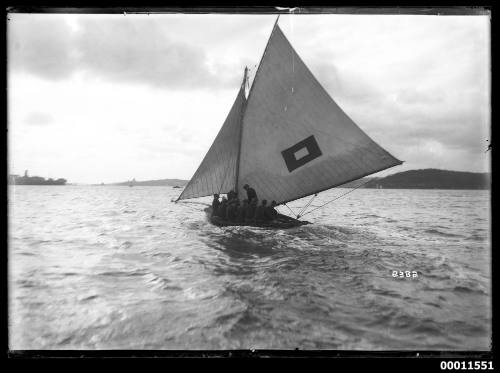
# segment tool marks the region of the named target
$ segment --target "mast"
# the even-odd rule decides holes
[[[239,169],[241,152],[242,134],[242,127],[244,115],[246,108],[246,102],[245,100],[244,106],[241,111],[240,118],[240,129],[238,147],[237,158],[236,162],[235,183],[234,189],[235,189],[236,193],[238,189],[239,173]],[[243,81],[240,89],[243,90],[244,95],[245,87],[248,77],[248,68],[249,67],[245,66],[244,75]]]

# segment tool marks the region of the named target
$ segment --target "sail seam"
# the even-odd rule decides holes
[[[265,180],[267,179],[263,178],[259,175],[257,175],[258,185],[261,186],[261,185],[265,187],[263,189],[270,192],[271,194],[274,192],[272,186],[272,184],[270,184]],[[271,188],[270,186],[271,185]]]
[[[221,191],[227,179],[227,172],[229,169],[231,165],[231,161],[229,159],[229,162],[227,162],[224,172],[221,185],[219,188],[218,193],[220,194]],[[230,186],[227,186],[228,189],[230,189]]]
[[[215,190],[218,190],[218,193],[220,193],[220,190],[223,188],[225,180],[225,170],[227,166],[224,159],[221,155],[222,152],[221,149],[217,149],[219,150],[215,152],[215,157],[216,161],[219,165],[223,165],[223,169],[219,168],[217,170],[217,177],[220,181],[220,185],[215,184]]]

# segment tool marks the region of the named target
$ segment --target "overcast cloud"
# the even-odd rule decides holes
[[[64,177],[73,182],[109,182],[129,179],[190,178],[216,135],[235,98],[246,64],[255,71],[275,20],[275,16],[201,15],[55,15],[11,14],[8,26],[8,56],[9,164],[11,173],[22,173],[25,169],[44,177]],[[489,139],[490,115],[490,43],[489,16],[401,16],[297,15],[280,17],[279,25],[309,68],[344,111],[377,142],[406,163],[390,172],[419,168],[437,168],[482,172],[489,170],[489,153],[485,153]]]
[[[58,16],[25,16],[15,15],[9,25],[9,56],[14,70],[25,71],[47,79],[68,79],[78,72],[84,73],[87,79],[104,79],[119,83],[143,83],[163,87],[192,89],[195,85],[199,88],[235,85],[240,75],[233,66],[217,63],[210,66],[203,49],[185,42],[175,41],[175,33],[168,33],[160,19],[154,19],[145,16],[131,20],[116,17],[90,16],[75,17],[76,27],[62,20],[57,20]]]

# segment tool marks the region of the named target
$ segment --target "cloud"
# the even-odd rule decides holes
[[[27,15],[13,14],[8,26],[9,88],[9,137],[14,139],[14,158],[21,169],[32,168],[28,162],[35,160],[41,164],[57,164],[58,156],[46,157],[48,150],[73,156],[72,164],[55,175],[77,177],[83,168],[90,179],[95,171],[103,181],[127,178],[132,171],[137,179],[165,176],[189,178],[196,169],[220,128],[234,100],[244,64],[254,68],[261,56],[274,22],[275,16],[165,15],[152,16],[84,15]],[[488,21],[484,17],[346,16],[301,15],[294,18],[282,15],[279,25],[305,63],[336,102],[370,137],[405,163],[406,169],[431,167],[485,172],[489,153],[484,153],[489,138],[490,114],[489,91],[490,78]],[[93,170],[91,163],[99,163],[100,171]],[[121,177],[106,174],[122,172]]]
[[[486,18],[457,17],[453,18],[423,17],[417,24],[409,17],[393,17],[384,22],[369,17],[363,25],[355,20],[343,23],[341,19],[337,23],[339,31],[332,31],[328,38],[335,47],[327,49],[321,47],[322,39],[304,45],[313,52],[306,53],[306,62],[321,83],[345,112],[378,143],[392,152],[399,158],[420,164],[424,160],[428,162],[428,167],[446,160],[451,164],[474,164],[473,159],[483,160],[486,141],[489,137],[490,112],[489,103],[489,31]],[[361,38],[362,33],[373,30],[374,36]],[[420,27],[406,27],[411,23]]]
[[[31,18],[13,17],[9,24],[9,67],[14,71],[22,70],[47,79],[66,79],[78,72],[84,73],[86,79],[112,81],[116,83],[141,83],[157,87],[177,89],[187,88],[232,87],[241,79],[241,71],[231,64],[217,63],[209,60],[203,48],[175,40],[175,33],[168,32],[159,21],[146,18],[134,18],[124,19],[115,17],[107,19],[80,17],[76,30],[62,19],[37,17],[33,16]]]
[[[60,21],[56,21],[51,17],[27,17],[15,15],[10,15],[11,20],[8,23],[8,62],[9,70],[18,70],[25,71],[54,80],[66,79],[74,71],[73,40],[71,31],[65,23]]]
[[[146,82],[152,85],[173,88],[190,87],[188,88],[231,85],[236,77],[227,70],[220,64],[210,67],[206,55],[202,49],[188,44],[175,41],[172,33],[165,33],[158,21],[143,18],[130,21],[119,19],[108,20],[104,22],[96,19],[84,19],[79,22],[80,29],[76,35],[75,40],[80,56],[78,64],[90,74],[95,73],[115,81],[138,82]]]

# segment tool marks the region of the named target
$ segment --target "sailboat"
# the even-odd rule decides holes
[[[248,78],[247,67],[245,69],[243,81],[230,111],[214,141],[198,168],[176,201],[236,191],[240,197],[246,195],[243,185],[247,184],[256,189],[259,200],[275,201],[279,205],[327,190],[403,163],[371,139],[336,103],[313,75],[294,49],[278,25],[278,15],[247,96],[244,91]],[[285,228],[306,223],[300,220],[289,217]],[[210,221],[217,225],[240,225],[213,217]]]

